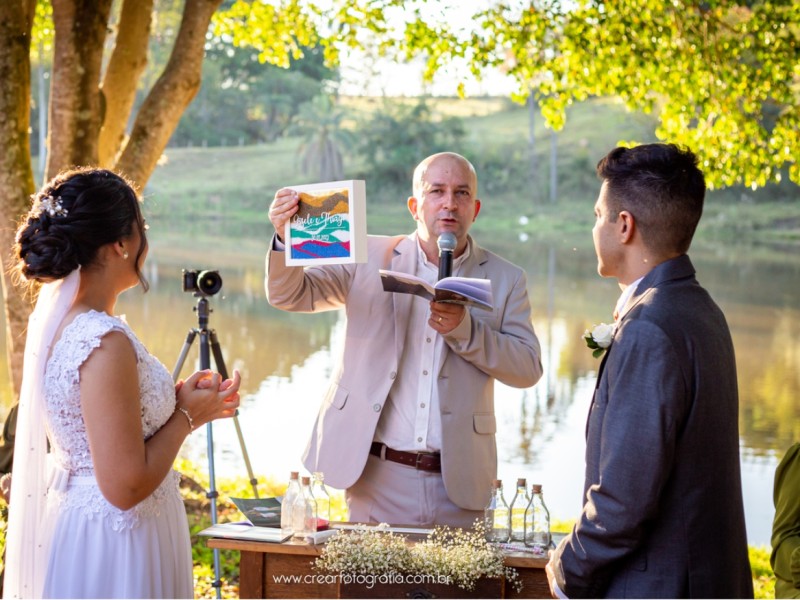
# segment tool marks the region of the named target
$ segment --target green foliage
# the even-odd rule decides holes
[[[172,144],[182,146],[207,144],[212,146],[272,142],[284,135],[303,104],[309,102],[323,91],[329,82],[337,78],[336,72],[324,66],[321,50],[308,48],[299,60],[290,59],[291,69],[285,69],[261,62],[253,49],[233,47],[217,37],[208,41],[203,71],[203,84],[197,98],[187,108],[172,139]]]
[[[228,7],[215,15],[213,34],[218,37],[229,40],[237,47],[252,47],[258,51],[258,59],[262,62],[288,69],[292,59],[300,59],[303,55],[303,47],[315,46],[319,41],[312,15],[304,8],[302,0],[286,0],[277,5],[259,1],[237,0]]]
[[[615,102],[594,99],[570,108],[565,128],[557,134],[558,194],[556,203],[545,202],[550,163],[548,131],[540,118],[536,120],[537,147],[538,178],[531,180],[527,138],[529,113],[526,108],[492,99],[447,99],[427,99],[431,112],[444,118],[458,115],[467,134],[458,150],[473,161],[479,173],[479,194],[484,206],[474,227],[476,234],[516,238],[520,233],[539,239],[578,232],[583,235],[590,230],[594,219],[592,210],[599,188],[593,165],[623,137],[653,135],[653,120],[629,114]],[[170,226],[206,231],[210,221],[221,233],[258,240],[263,234],[265,201],[280,187],[305,180],[296,159],[300,138],[283,138],[270,145],[207,149],[172,149],[167,152],[165,164],[156,171],[147,189],[146,211],[161,240]],[[709,193],[698,235],[707,238],[800,241],[800,188],[787,180],[755,191],[741,187]],[[422,156],[411,156],[400,184],[392,184],[365,166],[365,159],[348,153],[344,178],[366,178],[367,186],[369,232],[377,234],[393,234],[413,228],[404,200],[411,192],[411,171]],[[348,100],[346,108],[367,118],[371,113],[397,110],[389,104],[416,104],[416,99]],[[357,137],[369,134],[356,128]],[[175,222],[175,214],[186,215]],[[518,222],[523,215],[528,223]]]
[[[518,84],[517,100],[533,93],[551,127],[562,129],[569,105],[599,96],[621,97],[628,110],[658,115],[658,138],[689,146],[700,155],[712,186],[724,187],[736,184],[758,187],[787,175],[800,184],[800,109],[800,3],[783,0],[758,0],[746,3],[724,0],[698,3],[687,0],[632,0],[628,2],[585,0],[576,4],[549,0],[495,2],[471,15],[465,6],[424,1],[364,0],[336,1],[326,8],[291,0],[267,9],[263,3],[238,0],[230,13],[219,16],[238,43],[251,43],[275,64],[286,64],[289,51],[296,57],[301,51],[297,42],[323,45],[328,61],[336,62],[342,49],[361,48],[379,38],[378,53],[399,60],[423,55],[426,60],[424,76],[429,81],[454,64],[466,64],[472,76],[480,78],[486,69],[502,68]],[[463,93],[463,80],[453,89]]]
[[[770,556],[771,550],[765,547],[759,547],[749,546],[748,549],[750,564],[753,575],[754,591],[755,599],[775,598],[775,577],[770,564]]]
[[[55,31],[52,20],[53,14],[52,3],[38,0],[35,12],[34,26],[32,31],[31,50],[33,62],[38,62],[44,60],[44,55],[49,55],[53,48]]]
[[[289,132],[304,135],[304,140],[299,149],[300,169],[303,174],[317,181],[330,181],[344,179],[344,166],[343,151],[353,147],[354,141],[352,132],[343,127],[343,122],[347,117],[347,111],[336,104],[330,96],[320,95],[302,106]]]
[[[779,180],[784,168],[795,182],[800,182],[800,113],[797,108],[800,92],[800,10],[798,3],[761,1],[744,5],[724,0],[699,4],[682,0],[633,0],[627,3],[590,0],[575,5],[545,0],[513,5],[499,4],[476,14],[476,28],[484,33],[453,38],[446,23],[434,29],[437,39],[432,35],[413,39],[416,51],[428,54],[437,63],[428,67],[430,74],[458,56],[468,57],[475,73],[487,66],[502,66],[518,81],[518,98],[523,99],[532,93],[542,105],[543,114],[555,129],[563,127],[567,106],[591,97],[612,96],[621,98],[630,110],[656,113],[659,119],[658,138],[692,147],[698,153],[709,172],[709,183],[719,188],[739,183],[755,187]],[[442,40],[455,40],[445,52],[440,49]]]
[[[382,108],[360,123],[358,135],[360,142],[359,150],[370,178],[381,182],[381,188],[410,190],[412,172],[415,165],[424,157],[439,151],[450,150],[460,151],[463,147],[466,132],[462,121],[457,118],[438,115],[424,99],[420,99],[412,105],[385,102]]]

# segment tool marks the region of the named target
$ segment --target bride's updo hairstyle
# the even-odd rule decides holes
[[[15,254],[19,259],[17,270],[26,281],[46,282],[61,279],[79,267],[86,269],[96,263],[100,247],[129,237],[136,228],[140,235],[140,244],[134,260],[134,266],[143,288],[147,291],[148,285],[139,268],[139,260],[146,247],[145,226],[139,200],[131,184],[119,175],[107,170],[92,168],[80,168],[61,172],[32,197],[32,207],[21,221],[16,234]]]

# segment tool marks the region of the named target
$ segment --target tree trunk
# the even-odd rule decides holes
[[[98,141],[103,115],[99,86],[104,46],[112,0],[52,0],[55,38],[50,104],[50,122],[46,176],[48,180],[65,168],[77,166],[93,166],[98,164]]]
[[[34,179],[31,165],[29,135],[30,113],[30,45],[36,0],[3,0],[0,4],[0,77],[4,90],[0,97],[0,165],[0,212],[4,217],[0,222],[0,268],[5,305],[7,354],[14,395],[18,396],[21,383],[26,323],[32,307],[20,288],[13,285],[9,271],[16,263],[12,255],[17,217],[29,209],[30,196],[34,191]]]
[[[186,0],[181,26],[168,64],[138,112],[130,137],[117,165],[118,169],[143,189],[186,108],[200,88],[205,41],[211,18],[223,0]]]
[[[105,112],[99,139],[99,164],[107,169],[115,164],[123,145],[126,127],[136,96],[137,85],[147,63],[147,52],[152,18],[153,0],[125,0],[122,9],[113,52],[108,64],[101,89]]]

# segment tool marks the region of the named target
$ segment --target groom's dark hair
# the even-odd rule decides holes
[[[632,214],[645,244],[654,251],[661,253],[684,253],[688,250],[702,213],[706,187],[703,174],[697,166],[697,157],[688,149],[671,144],[656,143],[642,145],[630,148],[616,147],[597,164],[597,174],[606,183],[606,196],[612,221],[616,221],[619,212],[625,210]]]

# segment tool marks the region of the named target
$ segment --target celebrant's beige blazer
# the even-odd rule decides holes
[[[326,483],[338,488],[353,486],[363,471],[377,424],[399,369],[412,302],[428,302],[411,294],[384,292],[378,269],[414,273],[417,259],[417,239],[413,236],[368,237],[368,262],[359,264],[300,267],[286,267],[284,253],[272,249],[267,256],[266,290],[271,305],[291,312],[316,312],[345,308],[347,320],[344,349],[323,401],[304,456],[304,464],[309,471],[323,471]],[[445,336],[445,347],[437,376],[442,428],[442,477],[449,497],[456,505],[469,510],[483,510],[497,467],[494,379],[516,388],[532,387],[541,377],[540,347],[532,326],[525,271],[481,247],[470,238],[471,252],[458,271],[460,276],[491,279],[495,308],[491,311],[470,307],[471,327],[467,339]]]

